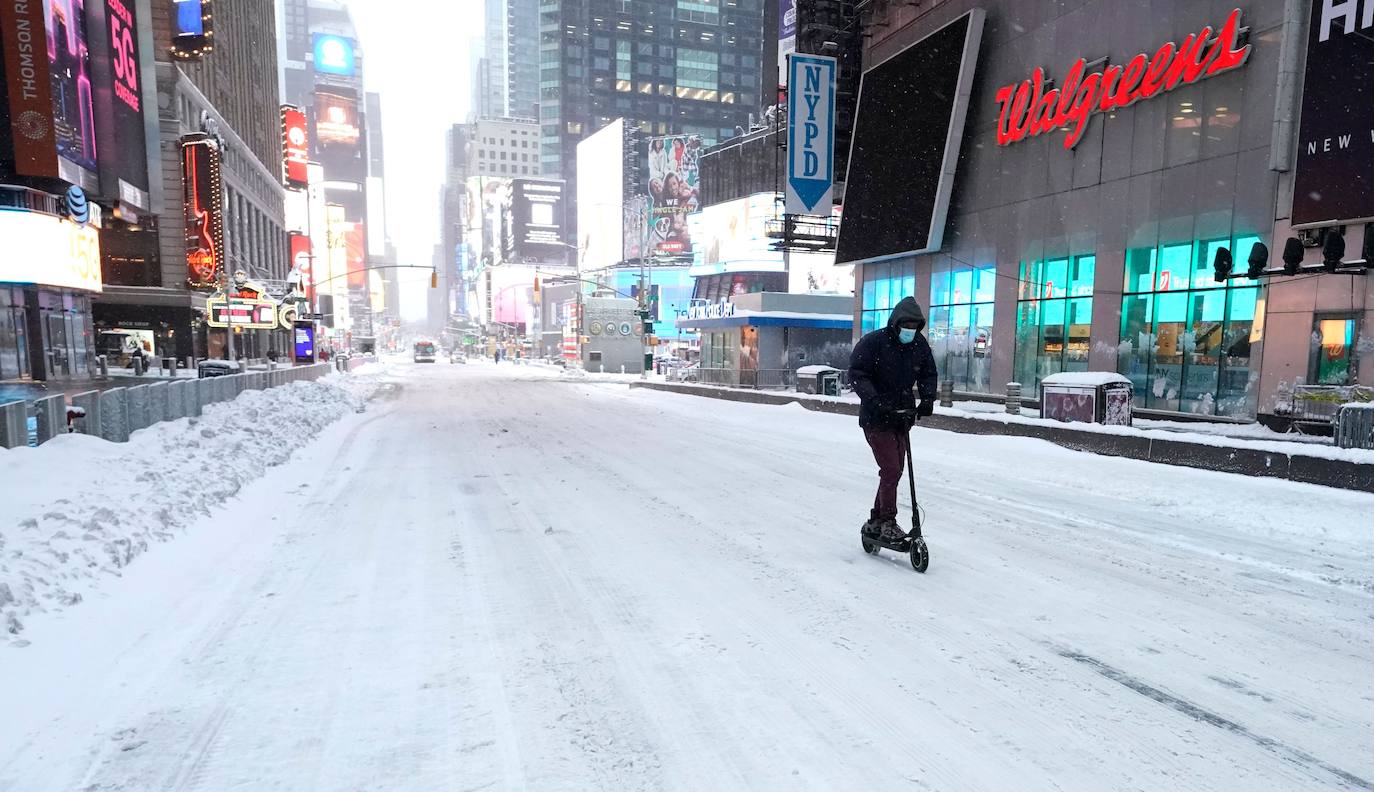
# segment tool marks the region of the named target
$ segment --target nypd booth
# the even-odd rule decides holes
[[[718,302],[695,301],[686,317],[675,321],[678,328],[701,333],[700,383],[765,388],[791,386],[796,369],[811,365],[827,365],[839,368],[847,367],[852,341],[854,299],[849,296],[758,292],[738,295]]]

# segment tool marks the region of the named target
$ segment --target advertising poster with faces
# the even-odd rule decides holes
[[[693,251],[687,216],[699,207],[699,170],[702,142],[699,136],[681,135],[649,139],[649,194],[654,204],[650,221],[650,247],[655,253],[669,255],[688,254]]]

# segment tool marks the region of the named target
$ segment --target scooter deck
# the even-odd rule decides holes
[[[913,538],[909,536],[901,540],[894,542],[890,542],[879,537],[866,534],[861,534],[863,540],[875,546],[901,553],[909,553],[913,545]]]

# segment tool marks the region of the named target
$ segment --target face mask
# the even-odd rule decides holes
[[[899,338],[902,344],[908,344],[914,341],[918,331],[914,329],[904,329],[899,329]]]

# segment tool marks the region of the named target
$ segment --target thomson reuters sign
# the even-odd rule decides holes
[[[3,52],[8,112],[0,113],[0,117],[7,117],[16,170],[19,175],[55,178],[58,173],[56,141],[52,118],[51,77],[49,70],[44,5],[43,0],[0,0],[0,48]],[[5,103],[6,97],[0,94],[0,103]]]
[[[54,216],[24,211],[0,210],[0,239],[4,240],[4,255],[0,257],[0,282],[25,283],[98,292],[102,290],[101,262],[98,229],[89,225],[80,225]]]
[[[1113,111],[1239,68],[1244,65],[1251,51],[1250,45],[1239,46],[1242,9],[1234,9],[1218,31],[1209,26],[1179,42],[1166,42],[1151,55],[1140,53],[1123,65],[1110,65],[1098,71],[1087,72],[1087,60],[1080,58],[1069,67],[1060,86],[1051,88],[1043,69],[1036,68],[1028,80],[1000,88],[995,95],[1000,108],[997,129],[998,144],[1004,146],[1060,129],[1065,130],[1064,148],[1071,149],[1081,140],[1093,115]]]

